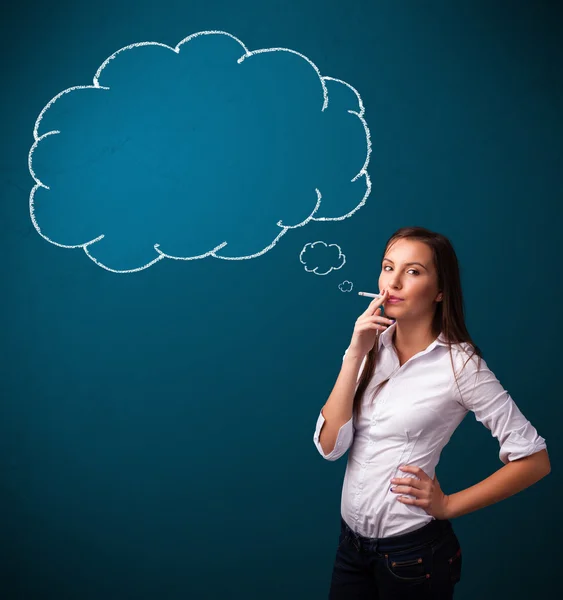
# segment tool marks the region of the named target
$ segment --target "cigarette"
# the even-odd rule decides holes
[[[358,292],[358,295],[374,298],[378,298],[383,297],[379,294],[370,293],[366,292],[360,292],[362,291]]]

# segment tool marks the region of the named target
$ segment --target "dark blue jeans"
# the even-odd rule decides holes
[[[368,538],[354,533],[341,517],[341,532],[332,574],[329,600],[452,600],[455,584],[460,580],[462,561],[460,544],[449,520],[433,520],[417,530],[400,535],[381,538]]]

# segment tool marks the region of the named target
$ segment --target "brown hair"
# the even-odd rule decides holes
[[[456,254],[450,241],[444,236],[422,227],[404,227],[396,231],[388,240],[381,258],[381,262],[390,246],[399,239],[406,239],[423,242],[429,246],[433,254],[433,263],[438,275],[438,288],[442,291],[443,297],[442,301],[437,303],[432,324],[432,332],[437,337],[441,332],[447,341],[454,375],[459,391],[459,386],[452,356],[452,344],[467,342],[473,347],[473,352],[468,358],[464,366],[474,354],[479,357],[478,369],[480,366],[482,354],[478,346],[474,344],[466,328],[464,314],[464,309],[459,266]],[[369,352],[354,397],[353,410],[359,417],[361,409],[361,400],[374,373],[378,358],[379,344],[379,338],[377,338],[373,348]],[[387,381],[387,379],[378,385],[374,397]]]

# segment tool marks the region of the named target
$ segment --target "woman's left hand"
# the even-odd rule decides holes
[[[410,465],[406,465],[398,468],[403,471],[414,474],[415,477],[392,478],[391,482],[394,486],[392,492],[400,494],[408,494],[416,497],[398,496],[397,501],[422,507],[428,514],[438,519],[444,520],[448,518],[448,513],[447,509],[448,505],[449,497],[442,492],[436,474],[433,481],[419,466]]]

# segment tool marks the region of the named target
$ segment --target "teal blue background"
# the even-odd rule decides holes
[[[468,327],[489,365],[548,444],[553,472],[538,484],[502,502],[453,520],[465,556],[456,599],[546,597],[556,580],[560,542],[559,474],[561,406],[559,385],[562,284],[560,230],[563,181],[563,59],[560,9],[555,2],[272,2],[141,2],[56,3],[20,2],[2,10],[0,41],[3,59],[0,167],[2,296],[0,406],[0,597],[8,599],[107,600],[163,598],[326,598],[338,535],[340,495],[345,459],[333,463],[322,460],[311,441],[317,415],[332,388],[356,319],[367,303],[355,291],[376,289],[383,243],[400,226],[420,224],[450,237],[461,264]],[[79,250],[65,250],[45,242],[31,225],[28,202],[33,181],[26,166],[35,120],[45,103],[71,85],[88,85],[103,59],[127,44],[149,40],[174,45],[192,32],[221,29],[236,35],[251,49],[282,46],[304,53],[324,74],[350,82],[362,95],[374,145],[369,171],[374,187],[365,207],[344,222],[316,223],[287,233],[273,250],[255,260],[234,262],[211,259],[187,263],[165,260],[137,274],[119,275],[100,269]],[[501,467],[497,440],[469,414],[444,451],[437,472],[446,494],[471,486]],[[320,239],[342,246],[347,265],[323,278],[306,272],[297,258],[305,243]],[[354,283],[353,293],[341,293],[337,285],[346,278]]]

